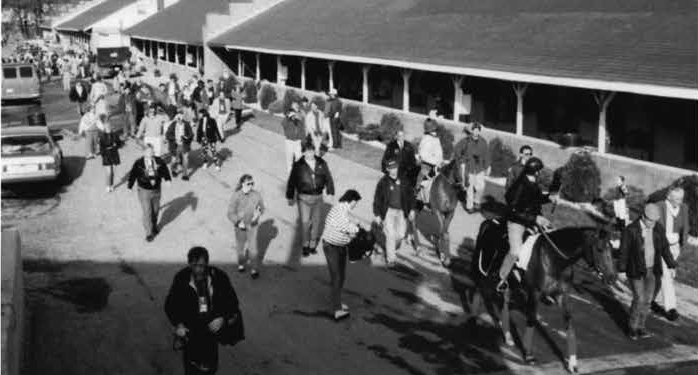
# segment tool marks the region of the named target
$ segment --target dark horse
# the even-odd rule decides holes
[[[451,264],[450,247],[450,243],[448,230],[459,202],[459,193],[462,191],[461,186],[462,181],[457,170],[457,163],[452,161],[442,168],[432,182],[429,193],[429,206],[437,219],[438,227],[438,234],[433,237],[432,241],[434,242],[437,253],[443,266],[447,267]],[[414,248],[419,254],[419,246],[418,237],[415,232],[414,239]],[[416,219],[410,222],[416,233]]]
[[[535,364],[533,353],[533,328],[538,325],[538,304],[541,296],[550,297],[556,301],[562,310],[567,332],[567,356],[565,360],[567,371],[577,373],[576,340],[568,299],[573,277],[573,267],[581,258],[607,284],[615,282],[616,274],[613,265],[610,232],[603,228],[588,227],[578,228],[568,227],[540,234],[534,243],[529,263],[521,278],[520,282],[511,277],[509,284],[511,288],[504,291],[501,324],[506,343],[510,346],[514,345],[509,325],[509,305],[512,288],[523,292],[525,313],[527,321],[522,350],[525,362],[529,364]],[[493,279],[498,272],[501,260],[508,250],[508,243],[506,237],[506,223],[491,218],[482,223],[477,238],[472,273],[475,289],[482,298],[473,301],[473,314],[478,315],[483,297],[485,303],[491,303],[487,298],[496,295]]]

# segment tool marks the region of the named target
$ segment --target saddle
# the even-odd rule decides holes
[[[507,226],[507,221],[502,218],[496,218],[485,221],[481,227],[478,237],[478,242],[476,250],[476,258],[475,266],[480,275],[487,278],[498,279],[498,272],[505,257],[509,250],[509,246]],[[522,248],[518,259],[511,273],[520,281],[522,275],[526,269],[532,253],[532,249],[539,235],[527,229],[524,233]]]

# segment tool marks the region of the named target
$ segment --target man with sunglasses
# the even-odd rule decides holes
[[[505,187],[505,191],[509,189],[516,179],[520,176],[524,169],[526,163],[532,156],[533,151],[531,146],[525,145],[520,148],[519,153],[519,159],[510,166],[507,171],[507,177]]]

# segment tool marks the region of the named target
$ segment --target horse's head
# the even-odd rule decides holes
[[[611,244],[611,233],[605,228],[599,228],[595,230],[595,235],[592,236],[587,250],[586,260],[589,265],[606,284],[610,284],[615,283],[617,276],[614,265],[612,254],[613,248]]]

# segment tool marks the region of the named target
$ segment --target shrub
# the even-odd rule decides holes
[[[590,153],[583,151],[573,153],[567,163],[562,167],[561,174],[561,185],[560,190],[562,197],[573,202],[592,202],[599,198],[601,181],[599,169],[591,157]]]
[[[266,84],[261,87],[259,95],[259,100],[261,109],[266,110],[268,109],[269,105],[273,102],[277,100],[276,90],[270,85]]]
[[[698,236],[698,174],[696,175],[690,175],[682,177],[678,179],[668,186],[652,193],[648,199],[651,202],[656,202],[665,200],[670,186],[677,185],[681,186],[685,190],[684,202],[688,207],[690,234],[693,236]]]
[[[346,133],[353,134],[357,133],[363,124],[363,120],[361,111],[358,106],[349,104],[343,106],[342,111],[340,115],[340,119]]]
[[[358,135],[359,139],[366,141],[371,141],[380,140],[381,136],[380,125],[376,124],[369,124],[364,127],[358,128]]]
[[[392,113],[387,113],[382,116],[379,127],[379,136],[381,141],[385,143],[389,142],[394,139],[398,131],[403,129],[403,125],[400,119],[396,114]]]
[[[247,80],[243,85],[244,93],[245,97],[244,98],[244,102],[247,103],[256,103],[257,101],[257,87],[254,81],[250,80]]]
[[[296,102],[300,104],[301,99],[302,99],[301,95],[296,92],[296,91],[292,89],[288,89],[284,94],[282,105],[283,112],[286,112],[290,110],[293,102]]]
[[[443,155],[444,159],[449,159],[453,156],[454,142],[455,137],[452,132],[447,129],[443,124],[439,124],[437,128],[437,135],[440,141],[442,147]]]
[[[311,100],[312,103],[315,103],[320,111],[324,111],[326,106],[326,101],[324,97],[319,95],[315,95]]]
[[[270,113],[275,114],[284,113],[286,112],[284,108],[284,101],[282,100],[276,100],[268,106],[268,109]]]
[[[516,160],[516,156],[510,146],[504,144],[500,138],[496,137],[490,142],[489,147],[492,171],[491,174],[494,177],[507,177],[508,169]],[[550,171],[550,181],[552,181],[552,171]]]

